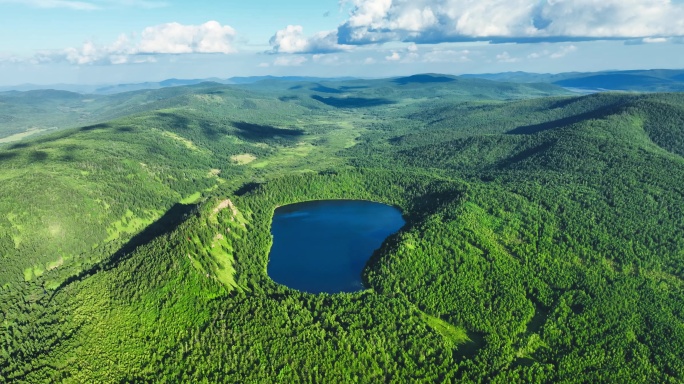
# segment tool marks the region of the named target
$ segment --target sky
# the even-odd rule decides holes
[[[518,71],[549,73],[630,69],[684,68],[684,0],[301,0],[279,1],[254,0],[188,1],[166,0],[0,0],[0,85],[37,84],[104,84],[158,81],[170,78],[196,79],[201,78],[265,75],[299,75],[329,77],[380,77],[427,73],[461,74]]]

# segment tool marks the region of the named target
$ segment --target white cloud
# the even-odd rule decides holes
[[[352,2],[356,8],[355,9],[348,21],[349,25],[353,27],[363,27],[370,26],[381,21],[386,16],[392,5],[392,0],[353,0]]]
[[[643,42],[648,44],[655,43],[665,43],[669,41],[671,39],[661,37],[659,37],[654,38],[645,38],[644,37]]]
[[[308,61],[308,59],[302,56],[281,56],[277,58],[276,58],[273,63],[274,66],[300,66],[306,62]]]
[[[530,59],[538,59],[540,58],[549,56],[551,54],[549,50],[545,50],[538,52],[534,52],[528,55],[527,58]]]
[[[59,51],[40,52],[31,61],[35,63],[41,63],[53,61],[66,61],[75,65],[105,64],[147,63],[155,61],[154,55],[167,54],[204,54],[208,53],[227,54],[237,52],[232,44],[236,34],[235,30],[229,26],[223,26],[214,20],[197,26],[171,23],[146,28],[136,37],[129,37],[123,34],[113,43],[109,45],[98,45],[92,42],[87,42],[78,48],[69,48]]]
[[[393,51],[391,55],[385,57],[386,60],[389,61],[397,61],[401,60],[401,57],[399,53],[395,51]]]
[[[302,26],[289,25],[284,29],[279,31],[270,39],[270,43],[273,47],[274,51],[284,53],[297,53],[306,51],[309,47],[309,41],[304,35]]]
[[[351,47],[338,44],[337,30],[320,32],[310,37],[304,36],[303,27],[299,25],[288,25],[286,28],[276,32],[269,42],[272,47],[272,53],[327,53],[343,51],[351,48]]]
[[[138,45],[135,49],[135,53],[152,54],[172,54],[195,53],[221,53],[226,54],[235,52],[232,42],[236,34],[235,30],[229,26],[223,26],[219,23],[215,21],[210,21],[198,26],[188,25],[184,25],[177,23],[170,23],[147,28],[142,32],[140,41]]]
[[[349,0],[353,8],[347,21],[338,28],[339,43],[360,45],[396,41],[427,43],[484,40],[497,42],[562,41],[605,39],[656,38],[684,36],[684,3],[667,0],[454,0]]]
[[[508,63],[512,63],[517,62],[520,60],[517,58],[513,57],[506,51],[505,51],[500,54],[496,55],[496,60],[499,62]]]
[[[572,53],[577,51],[579,49],[574,45],[565,45],[555,50],[546,49],[536,52],[534,52],[526,56],[529,59],[537,59],[544,58],[559,59],[564,57]]]
[[[677,41],[683,39],[680,37],[674,37],[670,38],[660,37],[646,37],[648,38],[632,39],[625,41],[625,45],[634,45],[651,44],[666,43],[670,42],[677,43]]]
[[[562,58],[571,53],[577,51],[577,47],[573,45],[568,45],[570,46],[566,46],[562,47],[557,51],[551,54],[550,57],[552,59],[557,59]]]

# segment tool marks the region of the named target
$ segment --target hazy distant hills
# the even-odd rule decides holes
[[[589,91],[608,91],[612,90],[646,92],[679,92],[684,91],[684,70],[669,70],[656,69],[648,70],[613,71],[597,72],[570,72],[557,74],[520,72],[514,72],[479,74],[468,74],[457,76],[448,76],[452,78],[475,78],[501,82],[526,83],[549,83],[568,88],[572,88]],[[0,86],[0,92],[11,91],[28,91],[46,89],[60,90],[86,94],[108,95],[112,94],[143,90],[150,90],[182,86],[195,85],[208,82],[230,85],[243,85],[267,82],[291,83],[296,82],[337,82],[361,80],[353,77],[343,77],[329,78],[298,76],[248,76],[244,77],[191,79],[169,79],[157,82],[149,82],[122,84],[81,85],[75,84],[55,84],[47,85],[25,84],[13,86]]]
[[[129,84],[100,84],[90,85],[68,84],[51,84],[47,85],[29,84],[25,84],[13,86],[0,86],[0,92],[11,91],[28,91],[46,89],[60,90],[85,94],[97,94],[104,95],[143,90],[151,90],[172,87],[194,85],[206,82],[211,82],[223,84],[250,84],[262,81],[274,80],[288,82],[317,81],[342,81],[356,79],[352,77],[328,78],[293,76],[278,77],[272,76],[252,76],[250,77],[234,77],[226,79],[215,78],[195,79],[169,79],[157,82],[127,83]]]
[[[225,87],[222,92],[227,90],[254,91],[266,94],[277,92],[281,101],[296,102],[307,107],[319,107],[323,105],[335,108],[375,107],[395,104],[407,98],[449,101],[477,99],[490,99],[505,100],[567,94],[569,90],[587,93],[607,91],[654,92],[684,92],[684,70],[634,70],[589,73],[575,72],[555,74],[516,72],[454,76],[438,74],[423,74],[385,79],[361,79],[349,77],[329,78],[298,76],[277,77],[270,76],[194,79],[169,79],[158,82],[106,85],[23,85],[12,87],[0,87],[0,144],[19,140],[25,137],[59,129],[102,122],[123,116],[164,107],[173,107],[186,101],[174,97],[196,93],[207,87]]]
[[[40,90],[0,92],[0,144],[17,141],[25,137],[60,129],[99,123],[121,117],[159,109],[191,106],[197,103],[218,97],[231,100],[235,108],[257,109],[260,105],[257,99],[268,98],[270,104],[274,100],[311,108],[334,108],[343,109],[364,107],[399,106],[405,99],[420,99],[433,104],[435,100],[446,101],[463,101],[481,99],[504,100],[569,94],[564,88],[551,84],[528,84],[495,82],[483,79],[469,79],[451,76],[423,74],[414,76],[372,80],[352,79],[324,79],[313,77],[257,77],[232,79],[233,84],[227,84],[217,81],[171,79],[162,82],[115,86],[99,90],[110,94],[85,94],[61,90]],[[140,89],[120,92],[124,89],[133,89],[139,87],[150,87],[155,89]]]
[[[580,89],[590,91],[607,91],[612,90],[646,92],[684,92],[684,70],[633,70],[631,71],[611,71],[591,73],[574,72],[555,74],[542,74],[522,72],[511,72],[491,74],[474,74],[461,76],[468,78],[479,78],[505,82],[528,83],[542,82],[555,84],[563,87]]]

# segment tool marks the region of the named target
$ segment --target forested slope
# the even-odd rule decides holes
[[[216,88],[206,92],[212,102],[169,108],[22,144],[0,152],[3,196],[12,196],[1,208],[3,290],[0,294],[0,377],[9,382],[125,382],[130,381],[211,382],[679,382],[684,380],[684,167],[680,137],[684,136],[684,101],[679,94],[647,95],[600,94],[577,98],[557,97],[514,101],[462,99],[396,100],[397,105],[333,106],[294,94],[302,89],[260,91],[250,105],[232,109]],[[408,226],[388,239],[368,263],[363,275],[368,289],[357,294],[311,295],[277,285],[267,275],[271,215],[275,207],[304,200],[329,199],[370,199],[401,207]],[[52,236],[52,217],[73,235]],[[51,264],[59,248],[80,254]],[[40,179],[61,183],[61,188],[39,189]],[[447,80],[424,83],[423,87],[447,87]],[[264,105],[281,106],[259,114]]]
[[[443,99],[453,101],[481,99],[504,100],[570,94],[559,87],[546,84],[510,84],[474,79],[462,79],[432,75],[422,75],[406,78],[371,80],[329,80],[316,83],[275,78],[250,84],[228,86],[217,83],[207,82],[181,87],[143,90],[107,95],[80,94],[72,92],[52,90],[16,91],[0,92],[0,144],[17,141],[27,136],[44,134],[58,130],[105,122],[134,114],[142,114],[163,109],[183,107],[199,109],[212,114],[218,113],[236,118],[244,113],[258,113],[257,121],[274,111],[282,110],[284,103],[301,105],[315,110],[331,108],[350,108],[393,105],[407,107],[406,99]],[[447,79],[437,83],[430,79]]]

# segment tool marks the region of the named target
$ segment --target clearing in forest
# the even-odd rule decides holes
[[[247,153],[246,153],[244,154],[243,154],[231,156],[231,160],[237,164],[240,165],[246,165],[256,160],[257,158],[255,155]]]

